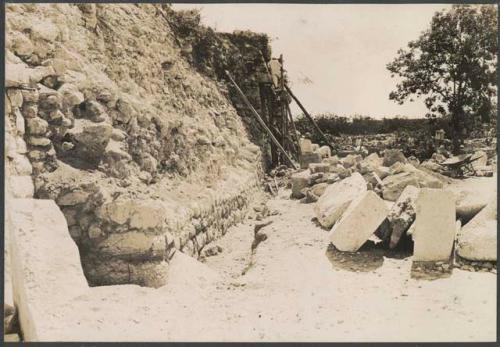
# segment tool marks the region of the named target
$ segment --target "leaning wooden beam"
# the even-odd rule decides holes
[[[300,102],[297,97],[293,94],[289,87],[285,84],[286,89],[290,95],[301,109],[305,115],[311,122],[314,126],[316,130],[321,137],[325,142],[327,145],[331,145],[330,144],[326,137],[319,127],[315,121]]]
[[[287,114],[289,117],[289,124],[291,124],[291,126],[293,133],[293,138],[295,141],[298,156],[300,157],[302,153],[301,154],[300,142],[298,137],[297,132],[293,118],[290,107],[288,103],[286,103],[286,108]]]
[[[258,121],[268,134],[273,142],[278,148],[282,153],[287,160],[294,169],[298,169],[297,168],[282,146],[274,136],[271,131],[251,104],[245,95],[237,84],[232,77],[230,73],[226,70],[225,72],[227,76],[240,95],[247,106],[252,112]]]

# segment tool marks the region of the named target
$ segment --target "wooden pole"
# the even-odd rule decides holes
[[[295,140],[297,148],[297,153],[299,157],[302,153],[301,154],[300,142],[297,133],[293,118],[290,108],[289,104],[287,102],[286,105],[287,113],[289,117],[289,122],[290,122],[293,133],[293,139]]]
[[[298,99],[292,92],[289,87],[285,83],[285,87],[287,91],[304,113],[305,115],[311,122],[320,136],[327,145],[330,145],[329,142],[326,137],[317,124]]]
[[[274,136],[271,131],[251,104],[243,92],[238,85],[234,80],[229,72],[226,70],[225,72],[227,76],[240,95],[247,106],[252,112],[258,121],[268,134],[273,142],[282,153],[294,169],[298,169],[293,162],[279,142]]]

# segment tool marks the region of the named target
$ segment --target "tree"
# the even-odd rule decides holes
[[[425,104],[429,111],[426,117],[431,118],[449,116],[455,153],[459,150],[460,143],[463,138],[464,124],[468,118],[480,117],[484,119],[491,112],[496,94],[498,37],[497,26],[497,7],[490,5],[454,5],[450,11],[435,12],[429,27],[416,41],[409,41],[407,50],[399,49],[395,60],[386,65],[392,77],[396,75],[401,78],[394,91],[390,93],[389,98],[401,104],[415,96],[425,98]]]

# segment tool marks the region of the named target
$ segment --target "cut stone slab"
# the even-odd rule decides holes
[[[315,215],[322,226],[329,228],[337,221],[338,221],[351,202],[361,194],[367,191],[367,183],[359,173],[353,173],[351,176],[341,181],[335,183],[329,186],[318,200],[314,207]]]
[[[390,224],[391,234],[389,245],[391,249],[395,248],[399,242],[402,236],[411,226],[415,219],[415,213],[416,203],[419,193],[419,188],[412,186],[407,186],[403,191],[398,199],[393,206],[389,213],[387,218]]]
[[[53,200],[21,199],[13,199],[9,201],[8,208],[13,227],[11,237],[11,260],[14,301],[18,309],[20,323],[25,341],[37,341],[42,330],[41,326],[50,319],[53,308],[85,292],[89,288],[82,270],[78,248],[70,236],[64,216]]]
[[[349,207],[344,213],[342,217],[338,223],[334,225],[330,233],[330,240],[339,251],[355,252],[368,240],[381,224],[388,214],[389,210],[383,200],[375,193],[371,191],[367,191],[359,197],[352,201]]]
[[[487,206],[483,209],[468,223],[461,229],[457,238],[457,254],[463,258],[474,261],[497,261],[497,201],[494,197]]]
[[[449,260],[453,247],[456,233],[455,206],[455,199],[453,193],[449,191],[439,189],[423,188],[420,192],[416,202],[416,210],[415,229],[413,233],[414,247],[413,261],[445,261]]]

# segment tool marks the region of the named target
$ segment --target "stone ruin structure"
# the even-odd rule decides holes
[[[259,97],[257,75],[271,55],[267,36],[250,33],[220,34],[199,25],[199,17],[188,12],[176,13],[168,5],[46,4],[7,5],[6,38],[6,78],[5,111],[7,213],[18,199],[40,199],[54,201],[43,210],[57,215],[61,211],[66,220],[68,231],[78,248],[85,277],[90,285],[131,284],[154,287],[165,284],[165,270],[176,250],[197,258],[206,245],[224,235],[229,227],[242,220],[254,192],[260,189],[259,180],[263,173],[261,145],[265,143],[262,135],[254,130],[254,120],[246,112],[220,73],[226,69],[232,72],[252,101]],[[35,208],[38,203],[27,203],[25,208]]]

